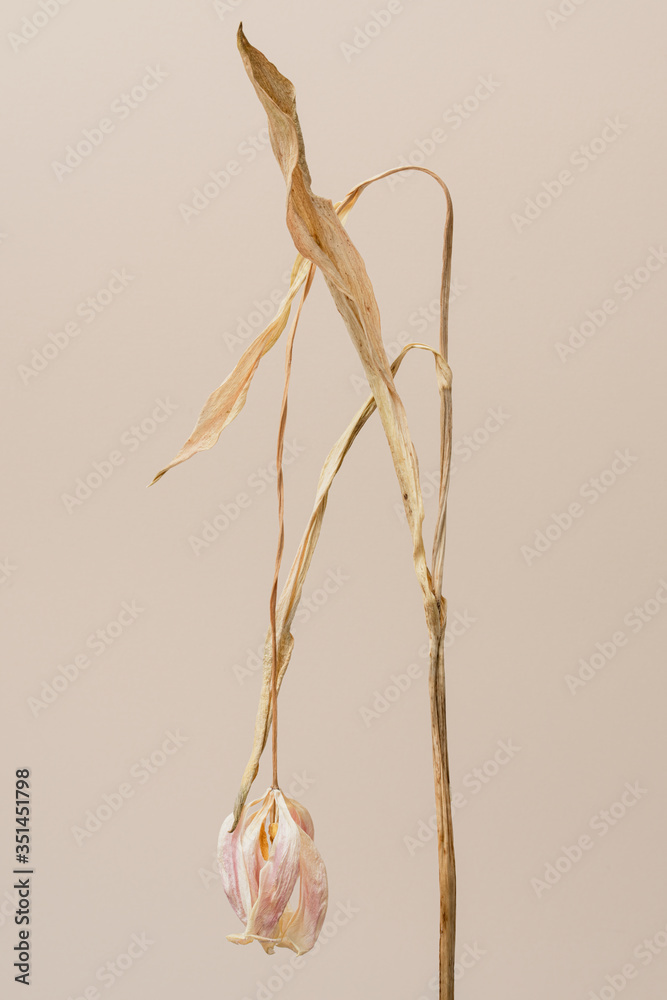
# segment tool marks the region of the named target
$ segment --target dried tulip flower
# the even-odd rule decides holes
[[[307,809],[281,793],[277,776],[277,720],[278,694],[295,645],[291,629],[320,532],[331,486],[354,440],[377,410],[391,454],[410,533],[414,567],[422,595],[429,640],[429,686],[440,893],[439,936],[439,1000],[454,1000],[456,886],[446,720],[444,650],[447,609],[442,587],[452,443],[452,377],[448,362],[448,318],[454,212],[448,187],[437,174],[424,167],[406,165],[390,169],[359,184],[336,204],[313,193],[293,86],[261,52],[249,44],[240,25],[237,41],[247,74],[267,115],[271,144],[287,187],[287,225],[297,251],[288,291],[268,325],[245,350],[231,373],[208,397],[191,434],[176,456],[154,477],[153,484],[180,463],[214,446],[225,427],[241,413],[259,362],[284,333],[297,292],[304,289],[286,344],[284,389],[280,411],[276,459],[279,531],[274,578],[269,601],[269,625],[264,654],[264,671],[252,749],[232,813],[223,821],[217,856],[226,894],[246,931],[228,936],[233,943],[247,944],[256,939],[269,954],[281,946],[302,954],[313,948],[326,914],[328,888],[325,867],[313,841],[313,826]],[[321,272],[361,360],[371,393],[329,452],[318,481],[314,505],[278,601],[277,593],[284,538],[282,457],[293,346],[296,328],[316,270]],[[382,338],[379,309],[363,259],[343,226],[362,193],[381,178],[407,170],[429,176],[442,188],[446,202],[440,299],[439,347],[410,342],[390,364]],[[436,384],[440,400],[440,481],[430,566],[423,539],[424,508],[417,459],[404,407],[394,380],[408,352],[428,352],[435,363]],[[271,731],[273,780],[264,797],[248,804],[248,795]],[[291,905],[298,884],[298,903]]]
[[[325,866],[313,841],[314,833],[313,822],[307,809],[295,800],[285,797],[278,788],[269,788],[264,797],[244,806],[238,823],[233,830],[233,812],[223,821],[218,844],[218,861],[225,891],[236,914],[246,924],[244,933],[227,935],[227,940],[239,944],[247,944],[256,939],[270,955],[276,947],[286,947],[301,955],[309,951],[315,943],[325,918],[328,900],[328,884]],[[298,884],[298,901],[295,908],[289,905]]]

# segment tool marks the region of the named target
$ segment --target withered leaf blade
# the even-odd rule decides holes
[[[262,358],[277,342],[287,325],[293,300],[304,283],[313,274],[314,266],[298,253],[293,267],[289,289],[271,321],[246,349],[230,374],[219,387],[211,393],[198,417],[195,427],[187,441],[172,461],[157,474],[149,485],[154,485],[166,472],[202,451],[210,449],[218,440],[224,428],[239,414],[245,403],[251,382]],[[348,198],[336,207],[336,211],[343,223],[357,199],[360,190],[354,198]]]
[[[293,299],[313,268],[299,254],[293,268],[289,290],[278,308],[276,315],[261,334],[248,346],[230,374],[218,388],[213,391],[206,401],[189,438],[173,460],[160,470],[149,485],[154,485],[168,471],[203,450],[211,449],[218,440],[222,431],[238,414],[244,406],[252,379],[261,359],[275,344],[287,325]]]
[[[240,25],[238,33],[238,43],[247,73],[267,114],[272,147],[286,182],[287,190],[287,225],[298,252],[320,269],[359,355],[387,437],[412,538],[415,571],[421,588],[429,630],[441,623],[441,603],[432,589],[422,536],[423,508],[416,453],[412,444],[404,406],[396,390],[381,334],[379,310],[363,260],[342,225],[330,200],[313,195],[303,139],[297,113],[294,87],[261,52],[249,44]]]

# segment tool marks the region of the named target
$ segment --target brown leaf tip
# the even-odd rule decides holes
[[[165,474],[169,470],[166,468],[158,472],[154,478],[146,487],[149,488],[157,483]]]

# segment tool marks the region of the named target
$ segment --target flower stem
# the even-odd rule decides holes
[[[278,663],[276,611],[278,581],[284,546],[284,496],[283,451],[294,340],[303,305],[312,284],[315,269],[311,268],[305,284],[286,344],[284,387],[280,413],[276,460],[278,511],[279,531],[274,574],[270,597],[269,610],[272,653],[271,680],[272,753],[272,787],[278,788],[277,740],[277,685]],[[277,820],[274,814],[272,821]]]

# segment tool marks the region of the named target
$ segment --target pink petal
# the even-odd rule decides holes
[[[291,817],[284,798],[280,791],[275,790],[269,798],[274,797],[278,808],[278,826],[275,837],[271,845],[269,857],[264,863],[259,875],[259,893],[248,918],[245,935],[270,942],[270,951],[273,951],[273,942],[278,943],[278,924],[291,896],[299,874],[299,860],[302,832]]]
[[[285,797],[290,814],[299,827],[304,830],[312,841],[314,838],[314,825],[308,809],[296,800]]]
[[[235,831],[229,832],[233,819],[232,813],[223,821],[218,840],[218,864],[225,892],[237,916],[245,923],[253,902],[248,875],[242,848],[244,832],[252,815],[252,807],[262,800],[257,800],[244,808]]]
[[[326,871],[322,858],[312,840],[304,831],[300,830],[301,845],[299,866],[300,882],[299,904],[294,912],[286,913],[282,923],[282,939],[277,946],[290,948],[301,956],[312,948],[319,934],[326,915],[328,900],[328,883]]]

